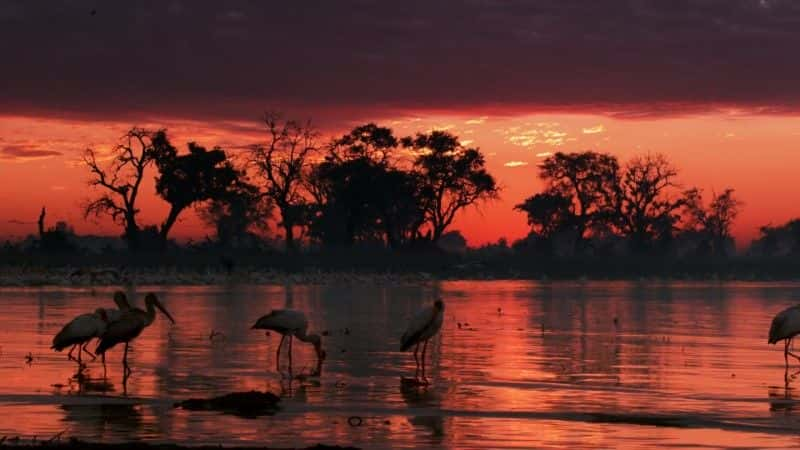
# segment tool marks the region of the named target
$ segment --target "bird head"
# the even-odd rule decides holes
[[[150,305],[151,304],[157,308],[175,325],[175,321],[171,315],[160,302],[154,293],[148,293],[145,298],[145,305]]]
[[[130,309],[130,306],[127,297],[123,291],[114,292],[113,300],[119,310],[124,310]]]
[[[437,310],[442,311],[444,310],[444,304],[441,298],[437,298],[434,303],[434,306]]]
[[[95,310],[95,314],[104,322],[108,322],[108,316],[104,308],[98,308]]]

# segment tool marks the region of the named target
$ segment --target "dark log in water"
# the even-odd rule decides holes
[[[248,392],[237,392],[207,399],[199,399],[193,398],[176,403],[175,406],[190,411],[217,411],[247,417],[255,417],[261,415],[273,415],[278,409],[278,405],[280,398],[276,395],[269,392],[250,391]]]

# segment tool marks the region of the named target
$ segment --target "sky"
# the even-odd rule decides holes
[[[48,207],[48,221],[66,220],[82,233],[119,234],[109,222],[84,220],[79,208],[92,193],[78,158],[87,146],[106,152],[130,126],[167,127],[175,144],[196,141],[207,146],[220,145],[233,153],[266,137],[259,120],[265,110],[282,110],[288,117],[309,118],[329,137],[368,120],[390,127],[399,135],[444,128],[486,153],[488,167],[502,186],[501,198],[464,213],[454,225],[475,245],[527,234],[525,217],[511,208],[543,187],[537,176],[537,162],[551,152],[597,150],[614,154],[623,161],[643,152],[663,152],[680,171],[679,183],[714,193],[731,186],[745,204],[733,232],[741,244],[757,236],[759,225],[778,224],[800,215],[800,195],[795,191],[800,131],[800,61],[792,55],[800,45],[800,4],[787,0],[486,1],[411,2],[359,1],[256,2],[168,1],[116,2],[11,0],[0,3],[0,52],[5,59],[0,75],[0,236],[16,238],[33,232],[40,207]],[[166,205],[154,197],[152,184],[144,186],[142,223],[160,223],[166,215]],[[191,212],[175,226],[174,235],[180,238],[201,238],[210,233]]]

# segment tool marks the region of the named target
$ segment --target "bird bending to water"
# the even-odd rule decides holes
[[[153,293],[148,293],[145,298],[146,311],[139,308],[131,308],[121,312],[120,317],[116,320],[111,322],[107,325],[106,330],[101,337],[100,342],[95,351],[96,354],[104,355],[107,350],[120,343],[125,343],[125,348],[122,362],[125,375],[131,372],[127,362],[127,358],[129,343],[134,339],[139,336],[144,329],[153,323],[155,319],[156,308],[160,311],[174,324],[175,322],[171,315],[164,307]]]
[[[315,334],[307,334],[308,324],[305,314],[299,311],[290,309],[280,309],[274,310],[258,319],[251,329],[261,329],[274,331],[282,335],[279,345],[276,352],[276,370],[280,371],[280,352],[286,338],[289,337],[289,368],[291,374],[292,354],[292,338],[295,337],[301,341],[313,344],[317,359],[317,367],[316,374],[320,373],[322,361],[325,357],[325,353],[321,346],[321,339],[319,335]]]
[[[800,361],[800,356],[790,351],[790,346],[795,336],[800,334],[800,305],[795,305],[780,312],[773,318],[769,332],[768,344],[776,344],[779,340],[784,340],[784,357],[786,366],[788,369],[788,355],[792,356]]]
[[[416,365],[415,377],[419,377],[420,367],[421,365],[422,380],[426,382],[425,371],[425,358],[428,341],[441,330],[443,320],[444,304],[441,299],[437,299],[432,305],[424,308],[420,311],[412,318],[406,331],[401,338],[401,351],[407,351],[414,345],[414,357]],[[423,343],[422,358],[422,363],[418,358],[419,345]]]
[[[84,351],[94,358],[95,356],[85,348],[93,338],[99,338],[106,330],[109,320],[105,310],[102,308],[97,308],[94,313],[83,314],[76,317],[64,326],[62,329],[53,339],[51,348],[60,352],[67,347],[71,347],[67,357],[73,360],[72,353],[78,347],[77,363],[82,364],[81,356]]]

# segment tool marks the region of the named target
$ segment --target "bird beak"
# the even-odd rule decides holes
[[[176,323],[174,319],[171,315],[160,302],[161,301],[155,300],[154,302],[154,306],[155,306],[170,320],[172,324]]]

